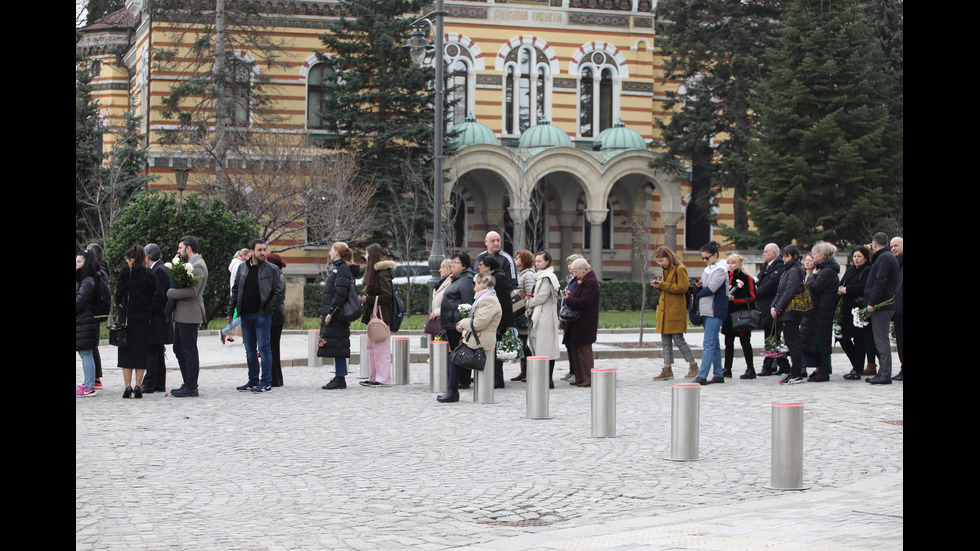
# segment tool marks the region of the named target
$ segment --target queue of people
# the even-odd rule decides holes
[[[736,253],[721,262],[719,245],[713,241],[700,248],[706,270],[693,286],[679,254],[661,245],[653,255],[663,274],[649,283],[660,292],[656,330],[663,342],[663,367],[654,380],[673,380],[675,345],[689,366],[685,377],[703,385],[724,383],[732,374],[735,339],[739,341],[747,365],[741,379],[783,374],[780,384],[828,381],[832,372],[831,353],[835,339],[840,342],[853,369],[843,378],[885,385],[903,378],[903,369],[893,378],[888,330],[895,317],[902,361],[902,240],[877,233],[869,246],[852,250],[852,263],[841,277],[834,244],[819,241],[802,260],[797,246],[767,245],[762,253],[765,263],[756,279],[744,271],[744,259]],[[425,332],[446,337],[450,352],[461,346],[489,351],[514,328],[524,357],[535,356],[549,359],[549,388],[554,388],[553,373],[561,342],[567,348],[570,374],[562,379],[577,387],[590,387],[600,303],[600,285],[587,260],[576,254],[566,259],[570,273],[562,290],[550,252],[520,250],[512,257],[501,251],[499,234],[488,232],[484,251],[473,267],[468,252],[460,250],[438,268],[442,278],[433,295]],[[193,235],[180,239],[176,261],[188,265],[186,282],[163,266],[159,245],[133,246],[123,255],[127,266],[118,275],[115,297],[119,324],[125,327],[127,343],[118,354],[127,399],[165,390],[164,344],[173,343],[184,384],[170,392],[175,397],[198,396],[197,327],[204,321],[203,291],[208,271]],[[259,239],[235,255],[227,322],[241,325],[249,378],[239,391],[266,392],[283,384],[279,347],[284,320],[285,263]],[[346,243],[336,242],[328,252],[332,267],[326,278],[321,301],[321,329],[318,356],[334,359],[334,377],[321,388],[328,390],[345,389],[350,343],[351,304],[357,291],[352,270],[353,253]],[[381,245],[373,244],[366,248],[363,293],[356,297],[362,323],[381,323],[385,328],[367,343],[370,377],[359,384],[372,388],[391,385],[390,326],[395,315],[393,281],[395,262],[382,259]],[[105,298],[104,270],[95,251],[88,249],[76,255],[76,350],[82,359],[84,379],[75,394],[80,397],[96,395],[97,382],[98,311]],[[745,317],[758,318],[756,328],[785,345],[785,353],[766,354],[758,374]],[[459,390],[470,388],[472,372],[450,361],[447,390],[436,399],[441,403],[459,402]],[[700,367],[685,339],[692,306],[704,325],[703,356]],[[503,362],[494,357],[496,389],[504,386]],[[851,310],[866,310],[869,323],[859,323]],[[510,381],[526,381],[526,364],[522,360],[520,373]],[[724,361],[719,335],[725,334]]]

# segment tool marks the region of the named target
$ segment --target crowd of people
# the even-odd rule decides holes
[[[852,250],[852,265],[841,275],[834,244],[819,241],[802,260],[797,246],[766,245],[763,266],[756,278],[745,272],[741,255],[731,254],[723,265],[718,244],[711,241],[699,250],[706,266],[700,279],[692,285],[680,255],[666,246],[657,247],[653,257],[663,274],[649,283],[660,292],[656,328],[663,343],[663,366],[655,381],[672,380],[675,344],[688,366],[686,377],[703,385],[723,383],[731,374],[737,338],[747,366],[740,379],[784,374],[781,384],[828,381],[832,373],[831,354],[835,340],[840,342],[853,368],[843,378],[884,385],[903,378],[903,370],[892,377],[889,329],[894,320],[900,363],[903,358],[903,239],[876,233],[869,244]],[[588,261],[577,253],[566,258],[569,275],[562,290],[550,252],[519,250],[512,256],[502,250],[500,234],[490,231],[475,262],[464,249],[441,263],[425,331],[449,341],[448,388],[436,398],[439,403],[459,402],[459,391],[472,385],[472,371],[454,364],[451,352],[462,346],[492,354],[499,340],[515,333],[522,349],[521,372],[510,381],[526,381],[526,357],[549,359],[549,388],[554,388],[554,367],[562,345],[566,346],[570,372],[561,379],[576,387],[590,387],[600,306],[600,284]],[[126,345],[119,348],[118,367],[122,367],[126,399],[166,390],[165,344],[172,343],[184,384],[169,391],[173,397],[198,397],[197,328],[206,320],[203,292],[209,275],[196,238],[186,235],[178,242],[176,267],[163,263],[159,245],[133,246],[124,253],[126,265],[117,278],[115,297],[119,317],[113,331],[123,331]],[[391,385],[390,327],[396,314],[393,284],[395,262],[383,259],[378,243],[366,247],[363,293],[357,295],[352,269],[353,254],[347,243],[337,242],[329,250],[331,265],[321,299],[321,326],[318,356],[334,359],[334,376],[322,389],[345,390],[352,321],[358,318],[368,326],[369,378],[359,384],[371,388]],[[248,381],[237,390],[261,393],[283,385],[279,346],[284,321],[285,263],[259,238],[237,253],[229,267],[231,284],[226,327],[218,333],[223,344],[240,325],[248,369]],[[110,272],[95,243],[76,255],[76,350],[82,359],[83,380],[75,395],[92,397],[101,386],[101,360],[98,354],[100,304],[105,304]],[[700,367],[685,339],[689,316],[704,327],[703,355]],[[762,329],[768,346],[757,373],[750,339],[752,329]],[[504,388],[503,361],[494,356],[494,387]],[[723,360],[720,335],[726,336]]]

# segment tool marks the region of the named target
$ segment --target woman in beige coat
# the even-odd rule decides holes
[[[673,355],[673,347],[675,343],[689,365],[689,371],[685,378],[691,378],[697,375],[699,368],[690,349],[685,340],[684,335],[687,330],[687,320],[688,314],[686,294],[690,286],[688,273],[679,256],[668,247],[662,246],[655,251],[655,260],[662,269],[662,278],[651,280],[651,285],[660,291],[660,299],[656,313],[657,323],[656,332],[662,334],[663,360],[664,364],[661,373],[653,380],[670,380],[674,378],[672,373]]]
[[[462,340],[470,349],[482,348],[486,351],[491,351],[495,348],[497,327],[501,319],[502,310],[494,292],[495,280],[491,275],[481,273],[474,276],[474,301],[468,317],[457,323],[457,329],[462,335]]]
[[[546,250],[536,254],[535,261],[536,271],[534,275],[535,281],[533,295],[526,300],[526,315],[531,316],[531,326],[528,339],[529,347],[535,357],[549,357],[549,388],[554,388],[554,384],[552,379],[555,360],[560,357],[559,343],[560,343],[557,307],[559,283],[552,264],[552,257]]]

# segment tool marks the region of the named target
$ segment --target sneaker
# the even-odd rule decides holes
[[[788,385],[801,384],[807,381],[801,376],[794,377],[791,375],[787,375],[784,379],[780,381],[780,385]]]
[[[76,393],[76,397],[84,397],[93,396],[97,394],[95,389],[86,387],[84,384],[80,385]]]
[[[101,381],[100,380],[96,380],[94,384],[93,389],[97,390],[101,390],[103,387],[103,385]]]
[[[258,386],[254,383],[249,382],[247,383],[242,385],[235,388],[239,391],[248,391],[252,390],[255,386]]]
[[[255,386],[251,388],[251,392],[261,393],[264,392],[269,392],[273,389],[271,385],[255,385]]]
[[[338,389],[346,389],[347,387],[346,382],[344,377],[335,377],[330,381],[320,388],[327,390]]]
[[[573,374],[575,373],[569,373],[560,379],[563,381],[569,381],[573,379],[575,375]]]

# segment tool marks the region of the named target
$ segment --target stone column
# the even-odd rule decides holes
[[[591,226],[590,245],[590,263],[595,274],[598,280],[602,281],[602,226],[608,214],[608,209],[586,209],[585,213],[588,222]]]
[[[661,216],[665,229],[665,245],[674,251],[680,253],[677,246],[677,225],[682,217],[682,213],[674,212],[662,212]]]
[[[302,328],[304,319],[304,293],[305,277],[287,276],[285,278],[286,285],[284,302],[285,322],[285,327],[297,327]]]
[[[530,207],[508,207],[508,211],[513,222],[514,226],[513,245],[515,251],[525,248],[526,234],[526,222],[528,219],[531,211]]]
[[[576,212],[563,212],[556,214],[561,228],[561,249],[557,272],[565,276],[569,275],[565,259],[576,251],[573,248],[573,238],[574,226],[578,217]]]

